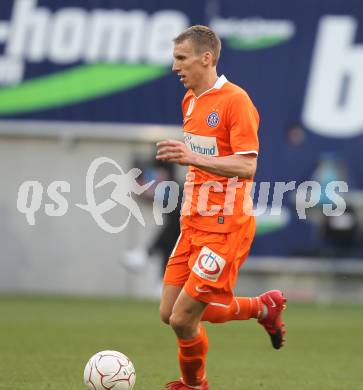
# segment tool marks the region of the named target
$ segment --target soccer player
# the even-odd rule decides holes
[[[164,277],[164,284],[160,307],[161,319],[172,327],[177,337],[179,349],[178,354],[181,378],[167,384],[165,388],[172,390],[194,389],[209,390],[206,372],[206,359],[208,348],[208,340],[202,321],[221,323],[232,320],[246,320],[254,317],[265,329],[271,338],[273,348],[278,349],[283,345],[285,331],[281,316],[286,300],[280,290],[273,290],[256,297],[234,297],[233,290],[240,267],[247,257],[255,232],[255,218],[250,214],[251,200],[247,189],[255,174],[259,146],[257,134],[259,115],[250,98],[244,90],[228,81],[224,75],[218,77],[216,67],[220,54],[221,42],[211,29],[205,26],[191,26],[174,39],[173,70],[179,77],[187,92],[182,102],[184,141],[166,140],[158,143],[156,159],[189,166],[184,187],[185,198],[181,214],[181,234],[170,257]]]

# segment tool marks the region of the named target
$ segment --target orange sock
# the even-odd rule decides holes
[[[263,309],[263,305],[259,297],[234,297],[231,303],[228,307],[211,304],[208,305],[202,317],[202,321],[208,321],[212,323],[222,323],[227,321],[236,320],[247,320],[251,318],[259,318],[261,314]]]
[[[206,357],[208,349],[208,339],[204,327],[200,326],[200,334],[196,338],[189,340],[185,340],[178,338],[179,352],[179,363],[183,381],[186,385],[195,386],[200,385],[206,375]]]

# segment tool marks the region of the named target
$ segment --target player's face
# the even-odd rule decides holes
[[[203,74],[206,70],[202,60],[204,54],[197,54],[193,44],[189,39],[188,39],[174,45],[174,50],[173,55],[174,59],[172,69],[180,77],[180,81],[186,89],[197,89],[200,83],[203,78]]]

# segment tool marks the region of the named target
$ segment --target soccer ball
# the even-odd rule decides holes
[[[89,390],[132,390],[135,384],[136,378],[136,373],[133,364],[126,355],[116,351],[101,351],[92,356],[86,365],[84,372],[84,382]]]

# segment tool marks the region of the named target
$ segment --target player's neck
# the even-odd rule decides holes
[[[218,75],[215,69],[214,71],[207,74],[205,78],[201,79],[199,85],[192,89],[194,94],[197,98],[205,92],[211,89],[215,84],[218,79]]]

